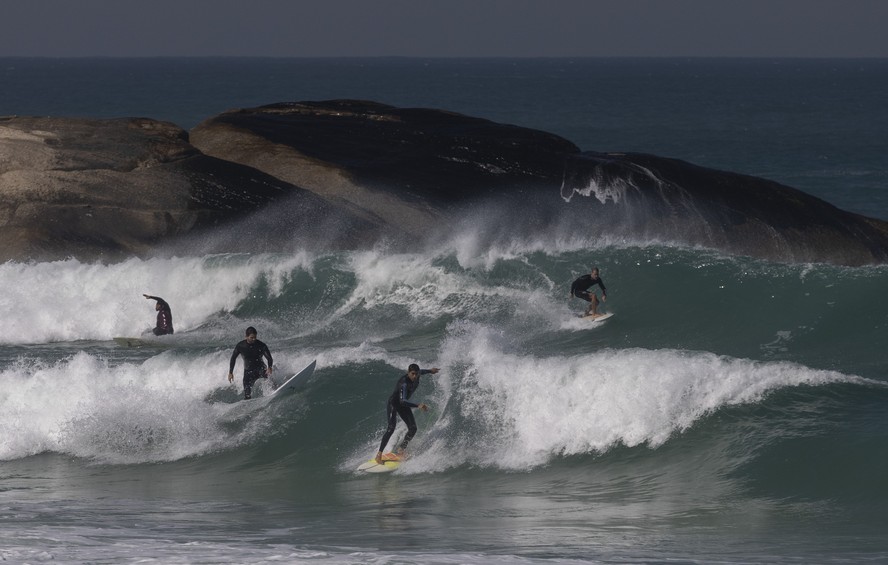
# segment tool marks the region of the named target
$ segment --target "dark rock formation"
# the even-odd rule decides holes
[[[705,246],[728,252],[784,261],[819,261],[853,265],[888,261],[888,223],[845,212],[792,188],[754,177],[703,168],[682,161],[639,154],[581,153],[571,142],[547,133],[436,110],[398,108],[370,102],[339,100],[282,104],[226,112],[197,126],[191,133],[191,142],[207,154],[253,167],[288,182],[311,190],[333,203],[346,203],[354,210],[417,236],[432,222],[443,220],[455,228],[470,227],[503,233],[490,222],[508,223],[513,235],[524,236],[530,229],[559,235],[566,233],[644,241],[654,240]],[[488,203],[487,211],[498,210],[500,214],[479,215],[476,210]]]
[[[146,119],[93,120],[60,118],[0,117],[0,260],[43,260],[69,257],[114,259],[130,254],[146,253],[160,244],[193,232],[229,223],[287,196],[303,214],[327,216],[334,212],[326,202],[283,181],[244,166],[203,155],[187,142],[187,132],[172,124]]]
[[[324,102],[285,103],[227,112],[201,123],[191,131],[191,142],[205,153],[255,168],[310,190],[334,203],[341,204],[418,236],[434,220],[447,219],[448,212],[485,197],[500,196],[516,198],[533,196],[541,186],[553,189],[549,196],[556,197],[567,155],[580,151],[573,143],[552,134],[438,110],[397,108],[372,102],[339,100]]]
[[[822,200],[790,187],[756,177],[700,167],[683,161],[642,154],[589,153],[568,158],[562,195],[569,203],[585,207],[603,232],[620,234],[645,240],[656,239],[715,248],[726,252],[789,262],[826,262],[848,265],[879,263],[888,261],[888,223],[841,210]]]

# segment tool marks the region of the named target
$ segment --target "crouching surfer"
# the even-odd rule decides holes
[[[580,298],[590,303],[584,315],[595,317],[601,316],[598,312],[599,299],[597,293],[589,291],[591,288],[597,285],[601,288],[602,294],[600,301],[606,302],[607,291],[605,286],[599,275],[599,268],[593,267],[589,274],[582,275],[571,284],[570,296]]]

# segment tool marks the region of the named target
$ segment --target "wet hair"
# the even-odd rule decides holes
[[[419,372],[420,370],[420,368],[418,364],[412,363],[414,364],[410,364],[408,368],[408,372],[412,372],[414,371]]]
[[[245,336],[256,335],[257,335],[257,330],[253,327],[251,326],[247,328],[245,332]]]

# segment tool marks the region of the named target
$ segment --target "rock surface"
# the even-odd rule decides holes
[[[331,214],[330,206],[312,194],[253,169],[204,155],[187,142],[187,132],[173,124],[140,118],[103,120],[27,117],[8,117],[0,119],[0,260],[44,260],[71,257],[86,259],[116,259],[127,255],[148,253],[163,243],[190,233],[234,222],[272,202],[301,195],[298,204],[317,214]]]
[[[644,154],[606,154],[589,152],[568,158],[562,195],[572,203],[588,207],[603,230],[646,240],[657,239],[714,248],[725,252],[787,262],[825,262],[847,265],[861,265],[888,261],[888,223],[845,211],[806,193],[772,181],[751,176],[700,167],[683,161]]]

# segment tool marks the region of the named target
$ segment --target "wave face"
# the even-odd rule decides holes
[[[433,397],[438,408],[423,426],[435,439],[424,451],[429,470],[464,465],[525,470],[571,455],[600,455],[617,446],[658,448],[731,406],[758,406],[776,392],[805,386],[809,392],[841,383],[868,389],[884,381],[885,316],[872,307],[888,280],[888,269],[781,265],[720,256],[704,251],[657,246],[608,246],[588,251],[569,242],[549,251],[536,244],[490,249],[480,255],[473,242],[460,240],[423,254],[390,253],[383,249],[337,254],[237,255],[126,261],[115,265],[73,262],[0,265],[7,333],[0,337],[6,363],[1,379],[16,393],[3,399],[5,425],[33,419],[45,425],[4,444],[0,457],[7,460],[49,451],[107,462],[173,461],[252,441],[260,430],[225,427],[230,407],[207,401],[235,391],[224,388],[229,351],[247,325],[256,326],[275,354],[280,373],[294,371],[317,357],[320,377],[306,395],[309,406],[332,401],[324,383],[345,384],[364,400],[355,420],[371,419],[408,363],[441,366],[441,377],[426,377],[422,393]],[[593,264],[600,266],[610,294],[604,307],[617,315],[606,323],[592,324],[576,316],[586,303],[568,300],[569,283]],[[140,298],[143,291],[170,301],[178,334],[157,340],[170,349],[123,350],[110,340],[117,335],[138,336],[153,324],[153,302]],[[353,448],[367,450],[373,443],[355,438]],[[367,437],[378,434],[380,422],[367,426]],[[135,404],[145,415],[126,408]]]

